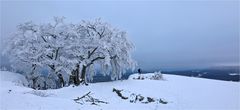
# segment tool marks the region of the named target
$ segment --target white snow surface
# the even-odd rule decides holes
[[[128,80],[107,82],[99,83],[89,84],[89,86],[82,86],[74,87],[70,86],[59,89],[45,90],[35,90],[22,86],[18,83],[26,83],[26,79],[22,76],[20,74],[3,71],[0,71],[1,80],[0,81],[1,85],[0,92],[0,110],[240,110],[240,82],[221,81],[189,77],[170,75],[163,74],[164,80]],[[124,100],[117,96],[116,92],[112,92],[112,88],[122,89],[128,92],[139,94],[150,97],[159,98],[166,100],[169,104],[163,104],[151,103],[147,104],[137,103],[130,103],[129,100]],[[85,94],[90,91],[91,91],[93,97],[110,103],[108,104],[92,105],[88,103],[83,104],[83,105],[75,103],[73,100],[75,98],[80,97]]]

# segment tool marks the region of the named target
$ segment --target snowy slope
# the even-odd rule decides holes
[[[24,82],[24,78],[21,75],[4,71],[0,71],[1,78],[0,101],[0,109],[3,110],[240,110],[240,83],[238,82],[217,81],[217,80],[204,79],[189,77],[170,75],[162,75],[166,80],[129,80],[109,82],[91,84],[88,86],[71,87],[66,87],[61,89],[53,90],[42,90],[36,91],[32,89],[20,86],[15,82]],[[116,93],[112,92],[112,88],[122,89],[131,92],[140,94],[146,96],[164,99],[170,103],[164,104],[151,103],[147,104],[137,103],[130,103],[129,101],[121,99],[117,95]],[[91,91],[93,97],[100,99],[104,101],[109,102],[109,104],[90,105],[88,102],[82,105],[75,103],[73,99],[81,96]]]

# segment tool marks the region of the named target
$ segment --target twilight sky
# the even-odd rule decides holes
[[[199,68],[218,65],[228,65],[239,64],[239,0],[223,0],[219,1],[215,0],[184,0],[176,1],[172,0],[168,1],[159,0],[151,1],[138,1],[134,0],[126,1],[124,0],[115,2],[107,0],[103,1],[66,1],[57,2],[55,1],[47,2],[49,1],[23,1],[19,2],[15,1],[1,1],[1,45],[0,50],[4,49],[3,41],[15,31],[18,24],[28,21],[32,21],[38,23],[50,22],[54,16],[66,16],[66,22],[78,23],[83,19],[91,20],[99,17],[113,25],[123,30],[127,31],[131,40],[135,45],[136,49],[133,53],[133,58],[137,60],[140,67],[144,70],[156,69],[169,70]],[[1,57],[1,63],[6,61]]]

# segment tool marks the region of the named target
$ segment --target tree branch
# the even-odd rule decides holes
[[[88,92],[88,93],[82,96],[72,100],[77,101],[89,95],[91,92]]]
[[[90,66],[92,64],[96,61],[100,59],[104,59],[106,57],[97,57],[93,59],[93,61],[92,59],[90,63],[86,65],[86,67]]]
[[[99,35],[100,39],[102,38],[105,31],[105,27],[104,29],[101,33],[97,31],[96,27],[92,25],[90,26],[86,26],[91,29]]]
[[[95,47],[97,48],[94,48],[92,52],[89,52],[88,50],[88,60],[90,58],[97,49],[99,47]]]
[[[60,47],[58,47],[56,51],[55,57],[55,61],[57,59],[59,52]]]
[[[119,97],[125,100],[129,98],[127,97],[122,95],[121,91],[123,90],[120,90],[113,88],[113,92],[116,92]]]
[[[93,97],[89,94],[92,92],[88,92],[88,93],[82,96],[83,97],[77,97],[76,99],[72,99],[77,103],[82,104],[85,102],[89,102],[93,105],[98,105],[98,103],[101,103],[108,104],[108,102],[103,101]],[[78,102],[81,101],[83,102]]]
[[[49,58],[52,59],[52,56],[48,55],[45,55]]]
[[[48,33],[46,34],[54,38],[55,39],[58,37],[54,34]]]
[[[45,43],[46,42],[47,42],[45,38],[42,36],[41,37]]]
[[[116,55],[112,56],[111,55],[110,59],[114,59],[118,56]]]
[[[55,71],[55,66],[53,65],[48,65],[51,69]]]

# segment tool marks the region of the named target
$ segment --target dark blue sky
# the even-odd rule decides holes
[[[131,40],[135,45],[136,48],[133,54],[134,59],[138,61],[140,67],[146,70],[153,69],[161,69],[165,70],[174,69],[182,69],[199,68],[220,65],[232,65],[239,64],[239,0],[223,0],[219,1],[215,0],[204,0],[190,1],[192,0],[176,1],[166,1],[158,0],[156,1],[119,1],[115,2],[109,1],[86,1],[78,2],[74,1],[66,2],[56,2],[38,1],[40,2],[26,1],[19,2],[13,1],[1,1],[1,43],[8,36],[16,30],[16,25],[31,20],[37,23],[42,23],[51,21],[53,16],[65,16],[67,22],[72,22],[76,23],[83,19],[92,19],[101,17],[104,20],[119,28],[127,31]],[[5,47],[1,45],[1,50]]]

